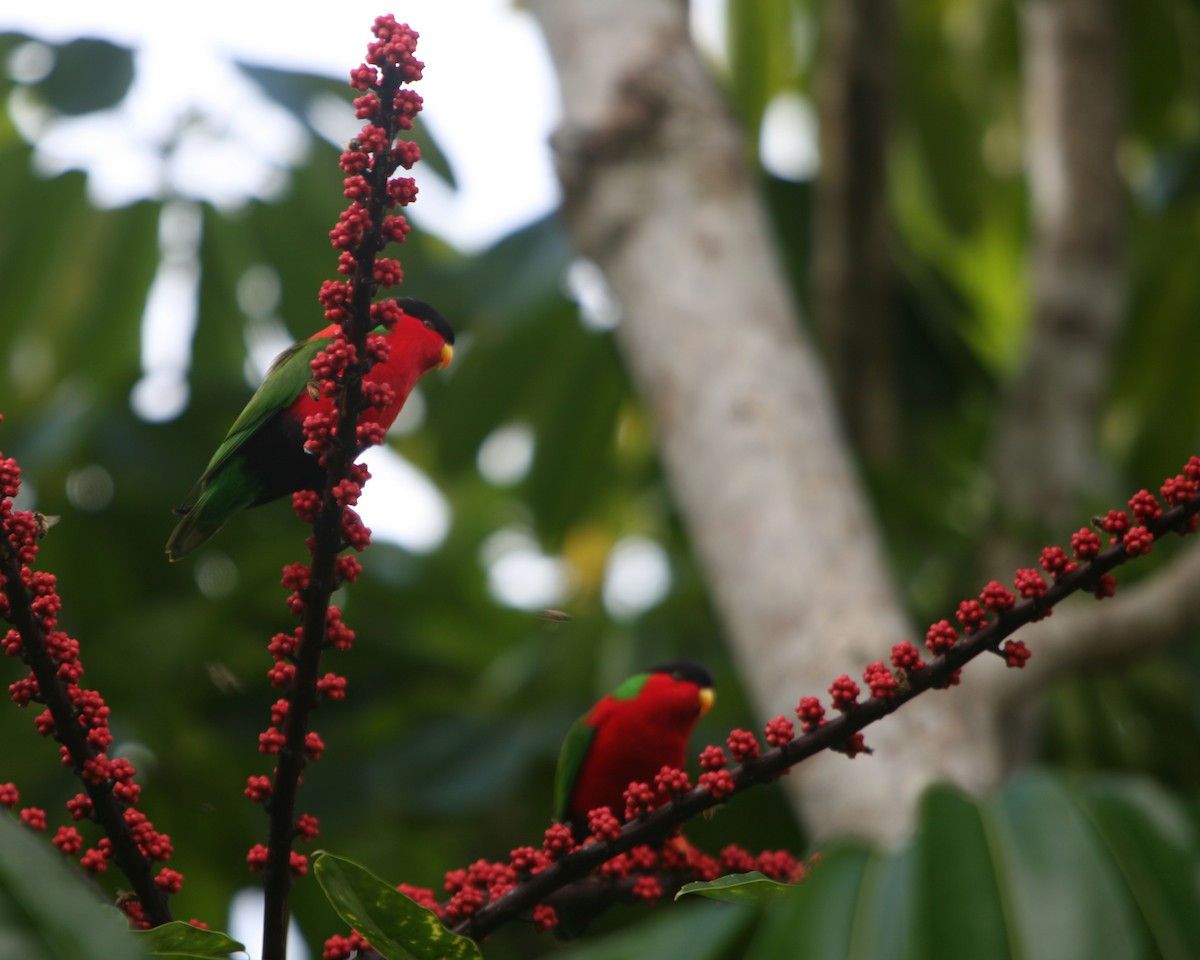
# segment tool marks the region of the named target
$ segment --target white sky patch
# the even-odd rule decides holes
[[[640,536],[629,536],[622,539],[615,544],[609,556],[602,591],[603,602],[610,616],[619,621],[631,620],[660,603],[671,589],[672,577],[669,561],[665,551],[656,541]]]
[[[247,323],[244,330],[244,337],[247,353],[243,371],[247,384],[253,389],[257,389],[265,378],[267,372],[272,364],[282,352],[293,344],[294,340],[281,319],[274,316],[260,318],[251,318]]]
[[[247,955],[254,960],[262,956],[262,927],[264,904],[262,889],[253,887],[240,889],[231,900],[228,934],[245,946]],[[290,916],[286,949],[289,960],[309,960],[311,955],[294,918]]]
[[[167,188],[185,196],[201,196],[225,207],[251,196],[273,197],[287,180],[274,160],[302,152],[305,139],[297,122],[267,100],[230,60],[343,78],[362,61],[374,19],[383,9],[376,0],[344,0],[303,10],[277,0],[214,0],[187,8],[186,35],[179,32],[179,18],[147,0],[100,4],[87,0],[62,0],[54,4],[6,4],[0,14],[0,30],[20,30],[53,43],[91,35],[138,49],[136,86],[120,108],[50,133],[41,151],[46,172],[80,164],[90,172],[89,186],[98,202],[114,206]],[[413,87],[425,98],[424,121],[454,167],[458,184],[452,192],[415,168],[422,199],[409,211],[420,226],[467,250],[478,250],[557,207],[560,194],[547,141],[560,116],[559,91],[549,56],[532,16],[506,0],[408,0],[398,14],[421,33],[418,54],[427,64],[424,78]],[[157,156],[163,142],[184,135],[189,149],[165,170]],[[321,130],[357,129],[347,104],[344,121],[322,122]],[[32,77],[40,67],[35,60],[24,72]]]
[[[594,261],[584,258],[576,258],[569,264],[564,281],[568,294],[578,305],[580,312],[580,320],[587,329],[602,332],[610,331],[616,328],[621,319],[621,307],[613,295],[607,280],[599,266]]]
[[[414,433],[421,428],[427,416],[428,406],[424,393],[418,385],[413,388],[388,432],[388,436],[400,437]]]
[[[375,446],[367,450],[359,460],[368,465],[371,475],[356,508],[366,525],[371,529],[373,542],[389,542],[416,553],[424,553],[436,549],[444,540],[449,530],[450,512],[447,501],[433,483],[419,470],[395,451],[385,446]]]
[[[690,27],[694,42],[703,54],[722,68],[727,68],[728,64],[724,40],[727,16],[727,0],[690,0],[688,7]]]
[[[480,549],[480,559],[486,570],[489,591],[498,602],[517,609],[535,610],[553,606],[562,602],[570,585],[569,565],[561,558],[545,554],[533,536],[523,530],[508,528],[497,531],[485,540]]]
[[[819,167],[817,117],[810,100],[798,92],[786,91],[775,96],[768,105],[763,117],[759,140],[760,161],[768,172],[779,178],[795,181],[808,180],[815,176]]]
[[[54,65],[54,55],[50,48],[38,42],[29,42],[17,47],[10,55],[6,65],[13,80],[22,84],[32,84],[40,82],[49,74]]]
[[[489,483],[499,487],[510,486],[519,482],[526,476],[533,462],[536,442],[532,429],[525,423],[510,423],[495,429],[482,442],[477,452],[477,467],[481,476]]]
[[[185,409],[189,395],[187,375],[191,360],[191,344],[197,322],[200,269],[198,253],[201,238],[202,220],[200,210],[194,203],[178,200],[168,202],[162,208],[158,226],[160,261],[148,295],[141,323],[141,357],[143,376],[132,389],[131,404],[135,413],[147,422],[164,422],[175,418]]]

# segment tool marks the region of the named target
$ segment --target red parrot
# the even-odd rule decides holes
[[[332,414],[333,399],[309,390],[313,377],[309,362],[332,341],[338,327],[332,325],[285,350],[275,359],[264,381],[235,422],[189,494],[186,505],[175,510],[182,517],[165,546],[169,560],[176,561],[211,538],[231,515],[303,489],[322,490],[326,473],[316,457],[305,451],[304,419],[317,412]],[[419,377],[435,367],[442,369],[451,361],[455,336],[449,324],[435,309],[416,299],[398,298],[401,317],[391,330],[379,326],[374,332],[385,336],[390,346],[389,356],[366,373],[364,382],[389,384],[394,398],[385,407],[369,407],[360,415],[359,424],[374,422],[386,429],[391,426]]]
[[[688,739],[697,720],[709,711],[714,700],[713,683],[709,670],[693,660],[680,659],[655,666],[628,679],[597,703],[570,728],[560,753],[555,784],[555,816],[570,825],[578,842],[588,836],[587,815],[590,810],[606,805],[619,820],[624,818],[625,804],[623,794],[631,781],[651,783],[664,765],[683,769]]]

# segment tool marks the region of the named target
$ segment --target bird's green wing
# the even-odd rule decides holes
[[[223,466],[242,444],[274,414],[289,407],[312,378],[310,363],[319,351],[331,342],[332,338],[315,336],[292,345],[278,355],[271,365],[263,382],[236,420],[213,456],[196,485],[197,490]]]
[[[587,715],[577,720],[568,731],[560,751],[556,773],[554,796],[554,815],[560,822],[566,820],[571,793],[576,783],[595,736],[595,728],[586,724]]]

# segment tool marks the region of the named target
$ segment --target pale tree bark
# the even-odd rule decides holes
[[[688,42],[684,5],[674,0],[608,0],[598,3],[534,0],[530,7],[543,26],[562,86],[566,119],[555,139],[568,226],[579,251],[599,264],[625,311],[616,336],[637,387],[653,417],[665,470],[708,578],[741,671],[764,715],[790,712],[802,694],[820,694],[843,671],[859,677],[865,663],[887,658],[892,644],[912,637],[885,566],[875,523],[845,445],[828,382],[801,328],[780,271],[737,128]],[[786,780],[814,833],[854,832],[892,840],[905,831],[916,795],[933,779],[950,779],[970,788],[990,784],[999,771],[998,738],[986,713],[971,709],[971,698],[955,691],[921,699],[867,735],[877,754],[851,761],[832,755],[807,764]]]
[[[1124,73],[1117,12],[1111,0],[1024,0],[1020,3],[1027,170],[1034,228],[1032,253],[1033,321],[1023,368],[1007,397],[1001,413],[992,459],[1002,526],[1033,523],[1039,531],[1060,530],[1074,523],[1082,492],[1103,487],[1097,436],[1125,294],[1125,193],[1118,173],[1117,154],[1123,126]]]
[[[1098,449],[1098,433],[1126,296],[1125,191],[1118,169],[1118,150],[1123,130],[1125,76],[1118,8],[1111,0],[1025,0],[1020,4],[1027,169],[1034,225],[1032,326],[1024,365],[1001,410],[992,458],[1002,528],[1033,530],[1060,541],[1083,521],[1077,512],[1084,492],[1110,488]],[[1036,654],[1024,676],[994,675],[980,693],[981,700],[1008,714],[1001,726],[1010,733],[1008,756],[1017,763],[1026,755],[1040,700],[1037,689],[1078,668],[1158,650],[1200,622],[1200,552],[1193,546],[1151,580],[1102,605],[1070,605],[1038,628]],[[1000,536],[991,538],[990,566],[1002,571],[1032,545]],[[1154,490],[1154,478],[1144,478],[1144,484]]]

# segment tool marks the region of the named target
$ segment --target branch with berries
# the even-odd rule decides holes
[[[45,707],[33,720],[39,733],[57,740],[62,764],[71,768],[84,789],[65,804],[72,822],[94,821],[105,834],[95,845],[86,849],[83,835],[75,825],[60,825],[50,842],[66,856],[76,858],[81,869],[92,875],[105,872],[111,862],[122,871],[134,891],[119,904],[135,926],[158,925],[172,920],[167,895],[179,892],[184,876],[165,865],[155,872],[155,862],[166,864],[174,850],[169,836],[158,832],[151,821],[137,807],[141,789],[133,780],[137,770],[128,759],[108,756],[113,737],[109,726],[110,710],[99,693],[80,685],[84,672],[78,641],[59,628],[58,618],[62,607],[55,576],[34,566],[49,521],[39,513],[13,508],[20,484],[20,469],[14,459],[0,457],[0,618],[11,624],[2,641],[6,656],[18,658],[30,669],[27,676],[8,685],[11,700],[22,708],[36,703]],[[36,831],[48,830],[46,811],[28,806],[18,811],[21,821]],[[20,793],[13,783],[0,784],[0,804],[16,810]]]
[[[1025,642],[1011,638],[1018,629],[1050,616],[1055,606],[1072,594],[1086,590],[1099,600],[1114,596],[1117,583],[1111,571],[1126,561],[1149,553],[1156,541],[1170,534],[1196,533],[1200,511],[1200,457],[1191,457],[1181,473],[1164,481],[1158,497],[1143,489],[1130,499],[1127,510],[1112,510],[1070,536],[1070,551],[1055,545],[1042,550],[1038,567],[1016,570],[1012,590],[993,580],[976,597],[959,603],[956,627],[944,619],[929,626],[924,644],[932,657],[926,661],[914,643],[903,642],[892,648],[889,665],[880,660],[867,666],[861,678],[869,697],[849,674],[836,678],[828,688],[832,718],[817,696],[803,696],[795,708],[801,735],[783,714],[766,722],[762,742],[751,730],[731,730],[724,747],[708,746],[699,755],[699,782],[693,786],[684,770],[663,768],[653,784],[632,782],[626,791],[623,822],[608,807],[591,811],[588,820],[589,835],[578,845],[567,825],[556,823],[546,830],[541,848],[518,847],[505,863],[481,861],[446,874],[447,901],[439,902],[430,890],[402,885],[398,889],[433,911],[456,933],[480,940],[513,919],[531,920],[542,930],[558,925],[555,906],[601,905],[622,900],[652,900],[673,894],[682,879],[708,880],[718,875],[754,869],[779,879],[799,880],[804,866],[771,851],[756,858],[731,846],[717,860],[701,853],[677,835],[684,823],[754,787],[775,781],[799,763],[826,749],[854,758],[869,751],[861,731],[925,692],[957,685],[963,666],[986,652],[1001,656],[1009,668],[1022,669],[1032,654]],[[326,945],[330,956],[345,956],[346,938],[334,938]]]
[[[277,757],[273,777],[250,776],[245,794],[264,805],[269,815],[268,843],[254,847],[247,858],[252,868],[264,870],[264,957],[285,956],[289,893],[293,877],[307,871],[307,858],[293,849],[295,839],[311,840],[319,833],[316,817],[297,814],[297,793],[304,767],[319,757],[324,744],[309,722],[319,703],[344,697],[346,679],[332,672],[322,673],[321,658],[326,649],[349,650],[355,636],[330,598],[342,584],[355,580],[362,568],[355,556],[341,554],[348,547],[360,553],[370,542],[370,533],[353,508],[370,473],[355,461],[365,448],[381,443],[391,420],[385,415],[367,416],[368,411],[398,410],[404,398],[387,380],[364,380],[376,365],[387,363],[393,345],[387,336],[406,315],[396,300],[375,301],[376,291],[402,282],[400,262],[379,255],[389,243],[404,241],[409,225],[395,209],[416,199],[413,179],[393,176],[398,168],[409,169],[420,157],[416,144],[400,138],[421,107],[421,98],[402,86],[421,78],[423,64],[414,56],[418,34],[389,16],[376,19],[366,62],[351,73],[351,85],[362,93],[354,102],[357,116],[367,123],[341,156],[345,195],[350,202],[329,235],[339,255],[337,271],[348,279],[323,283],[318,297],[334,330],[332,340],[313,357],[307,392],[315,405],[322,397],[333,402],[313,409],[302,422],[306,449],[325,470],[324,489],[295,491],[292,506],[299,517],[312,525],[311,564],[291,563],[283,569],[282,585],[289,590],[288,607],[303,622],[290,634],[276,634],[268,648],[274,660],[269,679],[283,694],[271,710],[271,725],[259,737],[261,752]]]

